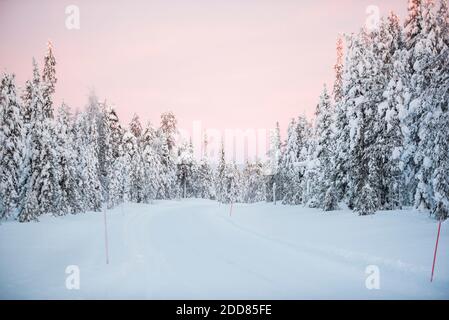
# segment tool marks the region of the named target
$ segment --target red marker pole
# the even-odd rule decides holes
[[[104,220],[105,238],[105,244],[106,260],[106,264],[109,264],[109,260],[108,245],[108,240],[107,225],[106,214],[106,210],[104,210]]]
[[[441,225],[442,221],[440,219],[438,226],[438,230],[436,242],[434,253],[434,255],[432,269],[431,278],[430,280],[432,283],[434,275],[434,270],[436,262],[437,252],[439,240],[440,235]]]

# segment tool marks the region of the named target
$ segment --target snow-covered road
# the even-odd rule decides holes
[[[266,204],[236,204],[230,217],[229,206],[206,200],[184,200],[179,201],[161,201],[152,205],[129,204],[107,211],[110,264],[105,264],[104,226],[102,213],[91,213],[59,218],[43,217],[39,223],[20,224],[16,222],[7,222],[0,226],[0,298],[114,298],[245,299],[311,299],[315,298],[360,299],[398,298],[449,299],[449,224],[445,223],[442,228],[435,282],[430,285],[429,280],[437,224],[425,214],[413,211],[384,212],[368,217],[359,217],[348,211],[326,213],[301,207]],[[73,265],[80,270],[80,290],[66,289],[66,268]],[[366,288],[366,268],[371,265],[378,267],[380,290]]]

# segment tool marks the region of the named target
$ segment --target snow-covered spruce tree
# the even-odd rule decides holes
[[[224,193],[222,197],[222,202],[227,204],[232,203],[241,202],[241,180],[240,173],[234,161],[233,163],[227,164],[224,173]]]
[[[177,120],[175,116],[172,112],[166,112],[161,115],[161,125],[160,129],[164,134],[167,140],[167,145],[170,152],[175,148],[176,135],[178,134],[177,127]]]
[[[0,86],[0,145],[2,146],[0,149],[0,220],[7,218],[11,215],[14,208],[16,207],[19,193],[19,178],[23,149],[24,127],[21,111],[21,103],[16,90],[14,75],[4,74],[1,79]]]
[[[422,58],[418,60],[415,75],[421,75],[424,79],[424,90],[420,100],[419,110],[423,112],[419,126],[419,136],[420,140],[416,149],[415,160],[418,169],[416,176],[418,180],[415,198],[415,207],[429,209],[439,219],[447,219],[448,207],[448,156],[449,152],[448,143],[448,128],[449,123],[448,106],[449,69],[448,64],[449,49],[447,41],[444,41],[446,34],[441,34],[447,29],[448,21],[446,5],[441,5],[435,18],[430,11],[432,5],[427,3],[424,8],[423,29],[426,36],[421,45],[417,44],[417,48],[424,51]]]
[[[74,129],[75,147],[78,163],[77,169],[78,173],[78,184],[81,189],[81,193],[83,201],[83,211],[100,211],[102,202],[102,189],[100,179],[98,157],[98,128],[96,119],[92,117],[88,111],[79,113],[75,121]]]
[[[449,218],[449,138],[449,61],[447,58],[449,55],[449,49],[447,46],[440,54],[434,63],[436,73],[431,85],[426,91],[424,102],[434,106],[432,114],[432,119],[429,120],[433,127],[428,126],[429,129],[434,128],[428,135],[428,139],[433,143],[429,148],[428,153],[432,160],[433,171],[431,180],[432,184],[433,199],[431,211],[435,218],[443,220]]]
[[[96,119],[98,136],[97,144],[98,146],[98,167],[101,186],[102,194],[102,198],[107,202],[108,193],[111,168],[113,161],[113,154],[111,143],[111,136],[110,127],[108,121],[109,112],[109,108],[106,102],[98,102],[96,98],[93,103],[97,105],[91,109]]]
[[[81,192],[78,183],[77,161],[76,152],[73,147],[74,147],[72,132],[72,121],[69,107],[63,103],[58,110],[56,120],[54,134],[55,132],[55,154],[58,171],[57,180],[59,185],[60,191],[59,195],[56,199],[55,208],[55,214],[59,215],[80,213],[83,209],[82,205]]]
[[[387,21],[382,19],[378,29],[372,31],[365,36],[364,46],[366,62],[365,63],[366,68],[365,77],[363,83],[363,95],[365,99],[364,108],[369,112],[365,117],[367,128],[365,136],[367,142],[366,147],[369,159],[368,163],[369,169],[368,177],[370,186],[376,194],[379,202],[379,208],[388,208],[389,187],[391,186],[389,167],[389,163],[391,158],[391,153],[394,149],[386,142],[394,137],[388,135],[387,110],[384,100],[384,94],[392,77],[393,69],[394,54],[400,50],[400,31],[399,21],[393,13]]]
[[[123,137],[124,131],[120,124],[118,116],[114,108],[110,106],[106,107],[107,113],[106,119],[109,133],[109,144],[112,154],[112,158],[115,159],[120,156],[121,145]]]
[[[197,166],[195,158],[194,158],[192,141],[188,142],[190,143],[184,142],[178,149],[178,155],[176,163],[177,165],[177,183],[180,197],[185,198],[191,197],[195,196],[194,183],[196,177],[197,171]]]
[[[332,163],[330,163],[332,169],[327,178],[329,186],[326,191],[325,196],[326,202],[322,203],[325,210],[332,210],[338,207],[338,202],[343,199],[346,190],[347,180],[347,174],[346,161],[341,157],[346,153],[342,152],[347,149],[343,147],[347,144],[347,141],[341,140],[344,136],[345,130],[347,133],[347,124],[346,111],[343,105],[342,100],[344,94],[343,87],[343,78],[344,66],[343,62],[344,56],[344,42],[342,37],[338,37],[336,47],[336,64],[334,65],[335,77],[332,94],[333,94],[332,131]],[[341,154],[338,147],[342,147]],[[342,130],[340,132],[336,130]]]
[[[162,167],[160,155],[157,153],[156,144],[156,130],[149,121],[141,138],[144,166],[144,202],[150,202],[156,198],[159,190],[160,190],[162,183],[161,179]]]
[[[129,133],[125,133],[123,140],[124,150],[128,155],[130,161],[129,165],[130,179],[130,200],[139,203],[144,201],[146,197],[144,184],[145,182],[145,166],[141,144],[142,127],[138,116],[135,114],[133,117],[129,126]]]
[[[281,161],[280,174],[282,177],[282,189],[285,193],[283,200],[284,204],[302,204],[302,197],[303,193],[301,181],[300,169],[298,165],[300,161],[299,157],[302,145],[299,144],[300,140],[297,122],[293,119],[291,119],[288,129],[286,147]]]
[[[372,154],[376,147],[376,141],[378,129],[376,121],[377,109],[376,98],[377,90],[371,90],[375,87],[373,83],[377,74],[377,70],[374,61],[372,40],[364,29],[359,34],[352,37],[353,42],[348,53],[348,67],[352,68],[349,79],[346,79],[349,93],[346,101],[349,114],[350,136],[350,149],[348,161],[351,169],[351,175],[349,175],[349,204],[361,215],[369,214],[373,212],[372,207],[379,208],[378,186],[380,178],[377,170],[375,154]]]
[[[109,182],[108,196],[107,205],[110,209],[129,200],[130,182],[129,161],[129,157],[122,149],[122,145],[120,144],[117,150],[117,155],[114,159],[112,166],[113,174]]]
[[[25,143],[25,148],[26,152],[24,156],[22,176],[20,184],[21,188],[18,218],[20,222],[25,222],[36,220],[41,215],[45,213],[54,213],[56,200],[60,195],[60,190],[57,178],[58,174],[57,172],[58,168],[54,151],[53,121],[44,113],[44,101],[42,93],[43,92],[37,65],[33,59],[33,78],[32,85],[29,96],[27,109],[32,111],[28,125]]]
[[[338,103],[342,99],[343,93],[343,76],[344,66],[343,62],[344,56],[344,44],[343,39],[342,37],[338,37],[336,45],[336,54],[337,58],[336,60],[336,64],[334,65],[335,77],[332,94],[333,94],[333,99],[334,103]]]
[[[433,12],[433,1],[427,1],[423,4],[422,11],[422,34],[416,43],[414,52],[415,54],[414,73],[411,79],[411,83],[415,91],[420,94],[410,103],[409,112],[413,113],[413,119],[417,120],[417,134],[415,138],[415,151],[414,155],[415,175],[417,182],[414,200],[415,207],[426,210],[434,208],[431,176],[436,169],[432,160],[435,151],[433,138],[435,133],[433,114],[435,111],[435,101],[427,99],[428,91],[429,87],[441,71],[440,63],[435,63],[439,56],[447,47],[444,41],[440,41],[445,35],[439,34],[440,28],[437,27],[437,20]]]
[[[56,61],[53,52],[53,48],[50,40],[47,45],[47,52],[44,58],[44,65],[42,75],[42,89],[43,93],[42,93],[44,101],[44,109],[43,107],[45,117],[49,118],[53,118],[54,114],[53,106],[52,97],[55,91],[55,85],[57,81],[56,74]]]
[[[279,171],[282,157],[282,143],[280,133],[280,129],[279,122],[276,122],[276,126],[270,133],[270,145],[268,153],[267,171],[268,177],[266,180],[266,200],[271,202],[275,200],[282,200],[283,196],[281,175]],[[273,186],[275,189],[275,195],[276,199],[273,199]]]
[[[127,165],[130,176],[130,192],[129,197],[130,201],[136,202],[138,203],[143,202],[145,197],[144,192],[144,163],[140,146],[138,139],[131,131],[127,131],[124,135],[123,140],[123,145],[124,151],[127,155],[129,161]]]
[[[112,163],[111,136],[110,127],[108,121],[109,108],[106,102],[100,102],[94,91],[89,94],[88,103],[85,111],[88,115],[90,120],[96,125],[96,140],[92,142],[97,155],[98,167],[98,175],[100,182],[102,198],[107,201],[107,197],[108,181]]]
[[[447,1],[443,0],[439,0],[439,6],[436,15],[437,23],[437,38],[439,42],[443,42],[438,46],[444,46],[448,47],[449,45],[449,20],[448,5]]]
[[[334,121],[335,127],[335,170],[333,178],[336,189],[338,201],[342,201],[348,197],[348,176],[349,138],[350,131],[348,113],[348,105],[351,87],[350,75],[355,66],[354,60],[350,60],[347,53],[343,67],[341,67],[342,63],[343,49],[342,45],[337,45],[337,62],[334,68],[336,73],[336,78],[334,86],[334,91],[335,117]],[[348,38],[347,41],[348,46],[347,51],[352,52],[353,43],[352,38]]]
[[[420,98],[422,95],[422,88],[418,87],[415,67],[418,56],[416,51],[416,47],[423,35],[423,13],[422,8],[424,0],[409,0],[408,13],[404,26],[404,59],[403,63],[404,71],[402,74],[403,96],[405,109],[404,114],[401,119],[404,137],[404,149],[402,155],[402,160],[404,163],[404,179],[406,194],[410,196],[405,199],[407,205],[411,205],[415,202],[413,198],[416,193],[417,185],[417,176],[419,169],[415,161],[416,150],[419,142],[419,121],[422,114],[420,107]]]
[[[32,105],[31,98],[32,100],[33,89],[34,85],[32,81],[33,80],[26,80],[24,88],[21,97],[22,106],[21,107],[21,112],[24,126],[25,134],[28,129],[29,125],[31,121],[32,114],[32,110],[30,108]],[[33,75],[33,79],[35,78]]]
[[[104,200],[109,204],[114,201],[109,201],[110,189],[110,185],[109,185],[114,178],[115,172],[114,166],[117,158],[123,156],[121,145],[123,137],[123,130],[121,126],[117,115],[114,109],[105,102],[100,105],[101,114],[100,114],[98,123],[99,135],[99,163],[100,179],[102,186],[102,192]]]
[[[225,202],[226,194],[226,186],[225,182],[226,170],[227,165],[226,162],[224,146],[224,142],[222,141],[220,150],[218,166],[217,166],[215,182],[216,180],[216,197],[219,202]]]
[[[139,140],[143,132],[142,126],[138,115],[136,114],[134,114],[129,126],[129,129],[132,134]]]
[[[385,80],[389,82],[385,87],[383,94],[383,100],[378,106],[379,120],[381,123],[378,142],[380,145],[380,151],[382,170],[382,187],[381,202],[383,208],[392,210],[401,208],[403,203],[404,194],[403,165],[401,158],[404,140],[401,125],[401,114],[404,114],[405,109],[404,102],[404,96],[403,73],[405,72],[404,65],[404,54],[401,28],[399,22],[399,18],[392,12],[388,18],[387,22],[381,25],[380,42],[381,47],[377,50],[378,56],[383,64],[382,68],[383,72],[386,75]]]
[[[176,144],[175,146],[177,132],[177,122],[176,118],[172,112],[166,112],[161,115],[161,119],[160,128],[156,131],[157,141],[157,152],[161,157],[161,163],[162,167],[161,180],[162,183],[160,191],[158,194],[158,198],[163,199],[172,199],[178,196],[178,190],[176,182]]]
[[[299,116],[297,120],[296,130],[297,132],[297,143],[299,152],[298,157],[298,161],[296,165],[299,176],[297,177],[299,186],[297,198],[300,199],[300,203],[308,205],[310,207],[318,207],[318,205],[315,201],[314,192],[312,187],[312,181],[314,178],[316,173],[313,161],[311,161],[311,155],[314,154],[315,146],[315,142],[313,138],[313,131],[312,124],[303,116]]]
[[[253,163],[247,161],[244,169],[242,175],[242,201],[246,203],[252,203],[264,201],[266,200],[266,186],[265,177],[263,174],[263,167],[261,161],[256,161]]]
[[[301,183],[303,192],[302,199],[302,203],[310,207],[315,208],[320,207],[316,197],[317,193],[315,189],[317,176],[316,149],[317,141],[312,123],[307,122],[303,117],[305,137],[305,143],[302,149],[301,154],[301,160],[300,164],[301,168],[304,172],[304,176]]]
[[[333,125],[332,121],[333,117],[333,111],[329,94],[325,85],[316,110],[315,128],[316,148],[317,176],[315,190],[317,191],[316,198],[321,207],[326,211],[336,210],[338,206],[336,190],[332,177],[334,170],[334,157],[333,150],[334,144],[333,140],[334,136],[333,131]]]
[[[157,151],[160,156],[161,162],[161,173],[160,177],[161,185],[157,198],[160,199],[173,199],[177,196],[176,175],[176,166],[174,154],[170,149],[170,141],[167,137],[163,130],[157,130]]]
[[[199,198],[208,199],[215,199],[214,173],[209,161],[208,154],[208,141],[207,136],[204,136],[202,156],[198,164],[197,172],[195,182],[194,184],[195,188],[195,196]]]

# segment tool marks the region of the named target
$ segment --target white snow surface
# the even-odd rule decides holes
[[[426,214],[412,210],[378,213],[372,216],[360,217],[347,210],[327,212],[296,206],[273,205],[268,203],[246,204],[234,204],[231,217],[230,206],[207,200],[186,199],[178,201],[157,201],[153,204],[125,204],[107,212],[110,263],[105,263],[104,213],[90,213],[60,217],[45,216],[37,223],[21,224],[11,220],[0,225],[0,299],[247,299],[449,299],[449,225],[446,221],[442,226],[434,282],[430,284],[430,275],[438,224]],[[70,265],[78,265],[80,272],[80,290],[67,290],[65,268]],[[380,289],[368,290],[365,283],[368,276],[365,272],[368,265],[377,265],[380,272]]]

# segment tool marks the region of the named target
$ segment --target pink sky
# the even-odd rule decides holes
[[[58,104],[63,100],[73,108],[84,108],[89,90],[94,88],[98,96],[114,104],[123,122],[128,123],[134,112],[138,113],[143,121],[150,120],[158,124],[160,112],[172,110],[178,118],[180,127],[190,129],[194,120],[201,120],[204,126],[221,130],[227,128],[272,128],[278,119],[284,128],[290,118],[302,114],[312,117],[323,83],[332,84],[335,59],[335,43],[338,33],[357,31],[367,20],[366,8],[371,5],[378,6],[382,16],[393,10],[403,17],[407,6],[407,0],[358,0],[286,1],[224,0],[128,1],[0,0],[0,71],[15,72],[20,86],[31,76],[31,60],[33,56],[41,62],[46,49],[46,40],[51,39],[55,48],[58,81],[55,99]],[[68,30],[65,25],[65,6],[73,4],[80,7],[80,30]]]

